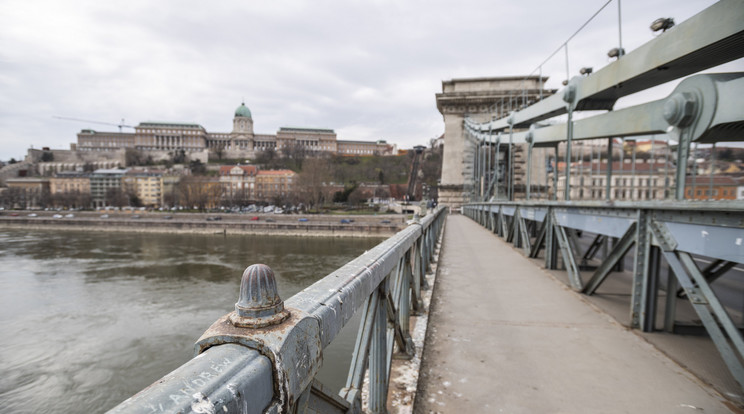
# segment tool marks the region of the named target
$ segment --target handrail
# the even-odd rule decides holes
[[[632,254],[633,260],[630,307],[630,326],[648,332],[656,330],[657,305],[661,286],[659,264],[662,256],[674,274],[667,278],[664,311],[664,330],[675,332],[677,301],[686,298],[698,316],[735,380],[744,388],[744,338],[723,305],[739,307],[730,303],[722,303],[709,285],[739,263],[744,263],[744,200],[713,203],[669,200],[661,202],[616,202],[502,201],[470,203],[463,207],[464,214],[492,232],[519,247],[531,258],[543,257],[546,269],[565,269],[569,285],[575,290],[592,296],[613,271],[622,271],[626,254]],[[592,232],[594,239],[588,247],[578,242],[580,232]],[[711,260],[710,264],[700,269],[693,257],[705,257]],[[581,270],[592,270],[591,276],[581,275]]]
[[[406,228],[284,302],[278,296],[272,271],[266,265],[253,265],[245,270],[241,283],[241,295],[235,311],[224,316],[212,325],[196,343],[196,357],[113,409],[110,413],[199,412],[283,413],[313,407],[316,412],[361,412],[361,388],[367,365],[372,379],[367,403],[370,412],[385,412],[391,358],[393,351],[412,358],[414,350],[408,328],[408,319],[412,311],[422,310],[421,290],[425,282],[424,277],[444,222],[445,208],[439,207],[421,219],[417,218]],[[346,387],[336,396],[314,378],[322,363],[324,349],[356,312],[363,308],[364,312]]]

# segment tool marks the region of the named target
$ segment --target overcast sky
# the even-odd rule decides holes
[[[441,81],[454,78],[528,75],[606,2],[602,0],[521,1],[483,0],[255,1],[199,1],[1,0],[0,5],[0,160],[23,157],[29,147],[68,148],[82,128],[115,131],[117,127],[56,119],[55,115],[116,124],[123,118],[128,126],[147,121],[196,122],[211,132],[230,132],[234,110],[243,100],[253,113],[255,133],[275,133],[281,126],[329,128],[336,130],[339,139],[368,140],[385,139],[407,149],[443,133],[443,120],[436,107],[434,94],[441,91]],[[653,38],[648,25],[658,17],[671,16],[679,23],[714,3],[708,0],[622,0],[623,45],[628,52]],[[598,69],[610,62],[605,53],[618,43],[617,4],[615,0],[569,44],[569,69],[573,77],[583,65]],[[563,51],[545,65],[542,73],[551,77],[547,87],[558,88],[566,75]],[[726,70],[744,70],[741,60],[727,65]]]

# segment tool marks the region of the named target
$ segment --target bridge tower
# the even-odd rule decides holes
[[[463,120],[467,117],[478,123],[507,116],[511,112],[527,106],[555,92],[543,89],[547,77],[533,76],[515,76],[513,77],[492,77],[455,79],[442,81],[442,93],[436,94],[437,108],[443,116],[445,125],[444,140],[444,150],[441,182],[439,188],[439,203],[457,208],[468,200],[473,189],[473,172],[471,159],[474,154],[475,144],[464,135]]]

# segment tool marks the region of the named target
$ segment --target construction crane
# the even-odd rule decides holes
[[[69,117],[57,116],[53,116],[53,118],[70,121],[74,121],[81,122],[96,124],[105,125],[115,126],[119,128],[119,132],[122,132],[122,128],[130,128],[134,129],[136,127],[129,125],[125,124],[125,120],[122,118],[120,123],[116,124],[116,123],[103,122]]]

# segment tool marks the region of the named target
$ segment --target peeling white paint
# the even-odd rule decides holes
[[[229,382],[226,386],[226,387],[233,397],[233,398],[237,399],[238,395],[237,387],[236,384],[230,383]]]
[[[192,397],[197,401],[192,402],[191,408],[195,413],[204,414],[215,414],[215,407],[204,394],[199,392],[192,395]]]

